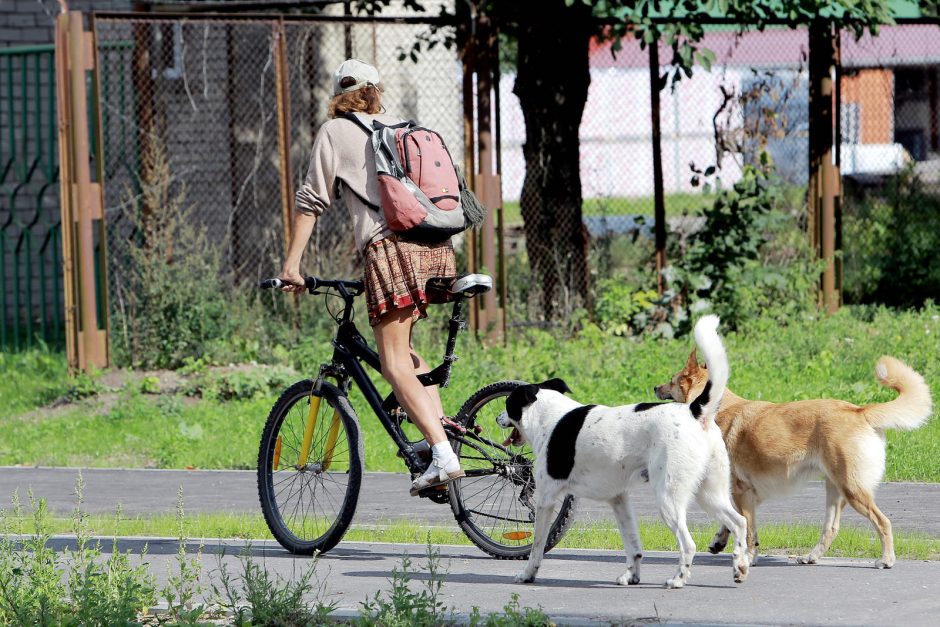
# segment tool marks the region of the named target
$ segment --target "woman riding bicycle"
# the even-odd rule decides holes
[[[368,136],[352,121],[341,116],[353,112],[368,123],[375,119],[384,124],[395,124],[402,120],[386,114],[381,103],[382,89],[378,69],[357,59],[347,59],[333,73],[333,96],[328,109],[329,120],[320,127],[314,143],[307,175],[296,197],[296,207],[287,255],[279,278],[287,284],[284,291],[297,292],[305,290],[299,264],[319,215],[330,206],[339,192],[348,210],[356,244],[363,257],[369,321],[374,333],[383,376],[391,385],[396,398],[431,446],[432,460],[426,472],[414,480],[410,494],[465,476],[441,424],[444,413],[437,386],[425,387],[416,376],[431,370],[412,345],[412,330],[416,321],[426,316],[427,296],[424,288],[429,277],[456,275],[454,251],[450,239],[437,245],[403,241],[389,230],[382,212],[372,208],[382,206]]]

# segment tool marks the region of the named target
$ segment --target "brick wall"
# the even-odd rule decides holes
[[[1,0],[0,5],[0,49],[9,47],[53,43],[53,26],[55,17],[60,11],[58,0]],[[71,10],[87,11],[98,10],[130,11],[133,0],[69,0],[68,5]]]

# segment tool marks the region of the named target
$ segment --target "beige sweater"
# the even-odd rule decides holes
[[[317,132],[306,177],[296,196],[296,211],[318,216],[333,203],[337,193],[341,193],[350,216],[357,248],[362,252],[369,243],[391,235],[382,212],[374,160],[369,136],[355,123],[342,117],[325,122]],[[374,119],[386,124],[399,123],[400,119],[384,114],[373,115],[359,114],[368,125]]]

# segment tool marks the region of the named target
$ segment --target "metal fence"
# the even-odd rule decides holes
[[[0,195],[0,350],[15,350],[40,342],[59,343],[64,336],[64,319],[62,293],[62,253],[59,209],[58,166],[56,118],[54,48],[52,44],[0,50]]]
[[[940,26],[936,22],[883,27],[878,37],[867,36],[858,41],[844,35],[842,50],[840,130],[840,161],[844,190],[843,205],[844,293],[846,302],[917,306],[927,299],[940,300],[940,271],[935,270],[934,255],[940,244],[940,110],[938,84],[940,77]]]
[[[438,129],[455,146],[463,142],[460,66],[455,54],[442,48],[422,57],[418,63],[399,59],[399,50],[427,28],[420,24],[369,24],[334,21],[304,22],[258,19],[97,17],[95,19],[101,67],[101,89],[106,169],[106,206],[113,285],[118,285],[128,246],[140,243],[139,222],[133,216],[146,208],[142,185],[163,184],[168,198],[177,198],[206,233],[208,242],[220,247],[222,262],[229,279],[240,286],[277,273],[283,260],[285,224],[293,203],[293,190],[303,178],[316,130],[326,119],[326,107],[331,97],[331,72],[348,54],[371,61],[380,68],[386,89],[384,101],[387,110]],[[358,255],[354,248],[347,215],[339,200],[321,218],[304,266],[311,273],[351,275],[358,271]],[[145,164],[153,153],[166,157],[166,179],[158,182]]]
[[[736,25],[709,25],[701,45],[716,54],[710,71],[700,68],[660,94],[661,159],[669,248],[673,256],[681,253],[683,241],[703,223],[695,214],[715,198],[702,183],[719,181],[726,188],[739,179],[744,164],[755,163],[761,150],[770,154],[782,185],[790,189],[795,226],[803,224],[808,167],[809,88],[807,30],[778,27],[739,35]],[[938,72],[940,68],[940,28],[935,24],[905,24],[883,27],[878,36],[857,40],[849,33],[842,33],[841,105],[838,126],[843,141],[836,148],[847,190],[843,210],[845,277],[849,301],[871,299],[872,258],[896,254],[885,249],[883,235],[873,223],[871,195],[898,197],[890,188],[916,177],[924,194],[937,196],[940,173],[938,121]],[[638,290],[657,286],[654,241],[654,184],[649,52],[629,38],[614,56],[609,43],[592,43],[590,50],[591,83],[580,129],[580,172],[583,194],[583,223],[589,237],[588,262],[593,296],[608,279],[627,282]],[[552,255],[527,247],[519,203],[526,167],[523,150],[525,131],[522,112],[513,90],[515,70],[505,67],[500,85],[503,195],[506,207],[507,249],[511,269],[510,296],[513,323],[540,322],[546,298],[567,305],[562,320],[583,304],[561,292],[547,296],[535,268],[553,264],[563,273],[563,260],[532,259],[534,254]],[[660,45],[660,74],[667,72],[671,51]],[[713,177],[701,176],[710,166],[716,168]]]
[[[119,15],[103,14],[94,19],[98,50],[109,282],[112,308],[120,308],[134,251],[146,246],[148,217],[172,204],[205,234],[205,245],[217,250],[223,278],[232,285],[246,285],[279,270],[294,190],[305,174],[309,151],[330,97],[330,73],[343,58],[354,55],[377,64],[383,75],[387,110],[440,130],[451,145],[465,145],[463,69],[456,51],[439,46],[411,61],[405,53],[429,26],[412,21]],[[900,24],[858,41],[843,33],[837,151],[845,189],[842,218],[846,297],[851,302],[883,301],[892,284],[889,267],[900,251],[884,229],[914,224],[917,250],[932,246],[925,233],[938,232],[940,33],[937,24]],[[681,255],[684,240],[702,224],[696,212],[714,199],[701,185],[709,166],[727,187],[763,149],[771,155],[784,185],[794,190],[794,215],[799,219],[808,171],[807,32],[780,28],[739,35],[733,26],[710,27],[702,44],[717,54],[710,72],[701,68],[660,95],[661,166],[671,255]],[[15,348],[41,338],[55,342],[63,335],[52,46],[0,51],[0,282],[0,346]],[[652,218],[654,189],[649,53],[628,39],[615,57],[607,43],[593,43],[590,50],[591,83],[580,130],[583,231],[593,295],[611,279],[641,288],[656,285]],[[498,162],[502,177],[505,258],[510,324],[545,323],[545,300],[558,301],[562,318],[586,304],[562,292],[546,293],[538,267],[568,272],[564,258],[535,259],[527,244],[519,200],[526,165],[522,153],[525,131],[510,66],[504,66],[498,90]],[[322,217],[304,264],[308,273],[353,275],[358,272],[358,258],[340,201]],[[909,269],[917,288],[933,297],[930,271]],[[660,73],[667,71],[668,50],[660,50]]]

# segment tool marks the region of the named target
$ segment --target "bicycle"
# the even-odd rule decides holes
[[[258,488],[262,511],[271,533],[285,549],[296,554],[324,553],[339,544],[355,515],[364,467],[364,453],[358,417],[347,396],[354,383],[398,449],[400,457],[413,478],[423,473],[431,460],[422,458],[408,439],[402,427],[409,419],[392,393],[383,400],[362,364],[381,373],[379,357],[353,323],[355,298],[365,290],[362,281],[304,278],[308,293],[343,299],[342,313],[327,310],[337,325],[331,361],[322,365],[317,378],[299,381],[283,392],[271,410],[262,434],[258,462]],[[468,397],[452,420],[445,420],[444,428],[467,476],[423,491],[417,495],[440,504],[449,503],[460,528],[476,546],[493,557],[504,559],[527,559],[532,545],[535,514],[531,448],[527,445],[513,450],[503,444],[496,418],[505,408],[505,399],[522,381],[505,380],[489,384]],[[458,277],[434,277],[427,282],[427,289],[438,301],[453,302],[442,364],[418,378],[425,385],[449,385],[458,333],[467,327],[461,311],[465,301],[492,288],[490,276],[471,274]],[[573,496],[559,501],[546,544],[546,551],[557,544],[572,522]],[[269,289],[284,285],[277,279],[261,281],[260,288]]]

